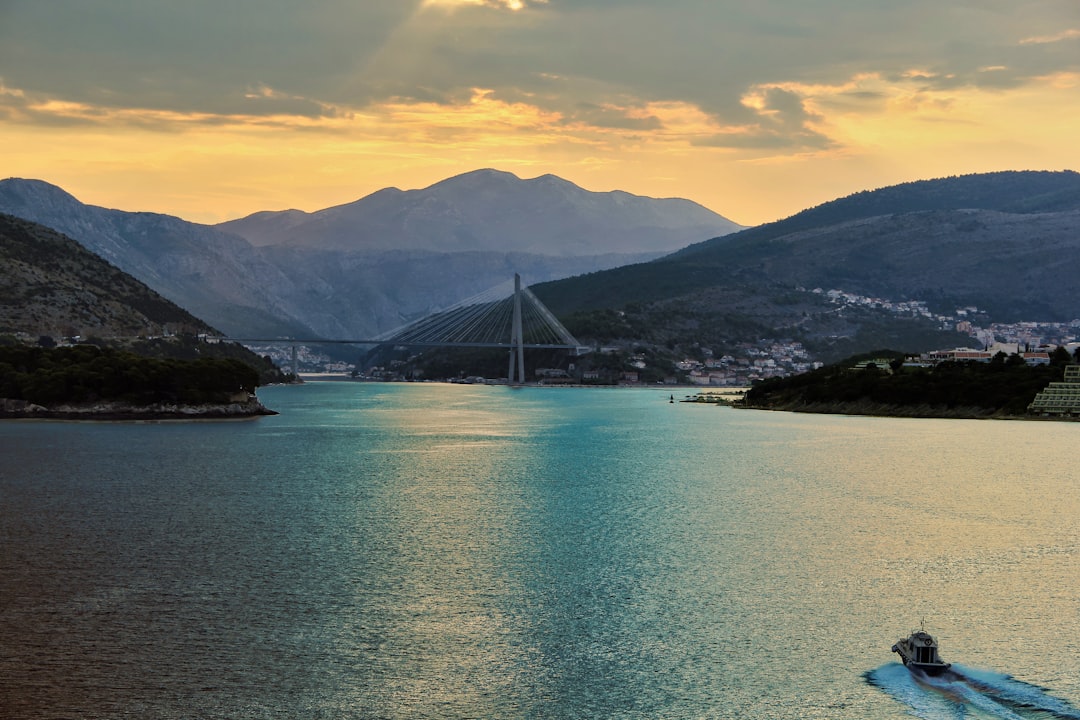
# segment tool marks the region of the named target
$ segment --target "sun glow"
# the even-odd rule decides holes
[[[468,7],[488,7],[520,11],[527,7],[525,0],[424,0],[422,8],[439,8],[451,10]],[[546,4],[547,0],[530,0],[532,4]]]

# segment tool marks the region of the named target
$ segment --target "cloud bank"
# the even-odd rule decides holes
[[[912,0],[905,2],[818,0],[674,0],[663,4],[645,0],[313,0],[301,4],[245,0],[150,3],[133,0],[9,0],[0,6],[0,124],[27,137],[56,132],[200,134],[201,142],[313,136],[336,137],[343,147],[338,163],[365,156],[374,164],[382,151],[428,167],[486,159],[481,165],[569,167],[633,166],[632,157],[666,153],[685,159],[704,152],[715,163],[762,164],[866,156],[892,143],[911,146],[914,134],[943,138],[941,126],[982,126],[987,146],[1009,136],[1023,145],[1019,124],[1031,121],[1005,101],[1072,114],[1080,70],[1080,6],[1073,0],[1043,0],[1035,5],[995,0]],[[678,165],[642,161],[643,177],[670,177]],[[314,154],[330,152],[325,140],[306,141]],[[987,108],[999,113],[987,122]]]

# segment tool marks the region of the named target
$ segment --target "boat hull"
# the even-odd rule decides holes
[[[948,671],[951,666],[947,663],[933,664],[913,662],[905,662],[904,664],[911,670],[921,672],[929,676],[939,676]]]

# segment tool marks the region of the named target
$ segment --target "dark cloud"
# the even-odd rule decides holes
[[[498,97],[522,98],[570,119],[608,127],[650,130],[660,121],[614,109],[674,100],[702,107],[724,125],[757,126],[760,132],[737,134],[741,142],[815,144],[823,140],[809,129],[802,99],[769,91],[769,119],[741,102],[756,87],[784,83],[840,85],[859,73],[874,73],[922,88],[939,90],[968,86],[1005,89],[1054,72],[1080,70],[1080,38],[1065,36],[1056,42],[1020,42],[1080,27],[1080,4],[1073,0],[1044,0],[1034,5],[1007,0],[910,0],[902,2],[875,0],[670,0],[551,0],[517,13],[494,7],[422,10],[422,0],[228,0],[188,0],[164,3],[141,0],[3,0],[0,7],[0,77],[6,85],[43,97],[103,106],[227,114],[318,116],[391,98],[446,103],[470,97],[472,87],[492,88]],[[850,93],[847,101],[874,103],[874,96]],[[908,75],[913,68],[926,70],[921,78]]]
[[[595,127],[639,131],[655,130],[662,127],[662,121],[654,115],[648,114],[638,114],[630,115],[626,109],[599,106],[581,102],[574,111],[565,115],[564,120],[565,124],[582,123]]]
[[[6,10],[0,32],[0,71],[7,85],[70,100],[113,106],[228,113],[243,112],[248,106],[245,89],[263,84],[295,97],[335,97],[338,87],[361,88],[354,82],[355,70],[373,55],[420,3],[401,0],[366,0],[362,3],[333,0],[299,3],[276,0],[187,0],[168,4],[138,0],[48,0],[5,0]],[[359,103],[369,98],[361,94],[355,98]]]
[[[243,114],[256,115],[291,115],[310,118],[327,117],[334,117],[336,113],[333,107],[318,103],[306,98],[290,96],[274,91],[270,88],[261,86],[244,93]]]
[[[807,150],[823,149],[831,146],[832,142],[828,137],[813,129],[813,125],[822,120],[818,115],[807,110],[805,99],[796,93],[779,88],[769,88],[756,97],[754,109],[759,118],[758,122],[696,141],[695,145],[713,147]]]

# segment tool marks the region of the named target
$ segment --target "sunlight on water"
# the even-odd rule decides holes
[[[918,420],[792,415],[667,402],[668,391],[319,383],[262,390],[263,400],[282,414],[248,423],[122,424],[9,423],[0,425],[0,707],[19,717],[737,718],[1076,717],[1080,696],[1080,498],[1071,464],[1080,424]],[[893,660],[889,646],[924,621],[959,674],[956,680],[921,681]]]

